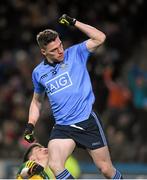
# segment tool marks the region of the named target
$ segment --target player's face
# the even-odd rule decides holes
[[[48,159],[48,149],[43,147],[34,147],[32,150],[32,159],[38,162],[43,161],[47,159]]]
[[[51,62],[59,62],[63,61],[64,57],[64,52],[63,45],[60,39],[59,38],[58,36],[55,40],[55,41],[50,42],[46,47],[45,49],[41,49],[43,55],[46,55],[44,56],[48,59],[46,60],[51,60]]]

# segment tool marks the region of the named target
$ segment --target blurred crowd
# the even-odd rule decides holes
[[[0,158],[21,158],[24,150],[28,145],[22,138],[28,116],[29,106],[32,97],[33,89],[31,78],[32,69],[40,62],[41,55],[36,42],[36,34],[40,31],[47,28],[54,29],[59,32],[65,48],[71,45],[85,40],[87,37],[77,30],[73,28],[62,27],[57,21],[60,16],[64,13],[76,18],[81,21],[94,26],[106,33],[107,37],[105,44],[98,48],[96,52],[91,56],[88,62],[88,66],[96,97],[94,108],[103,120],[105,132],[106,132],[113,160],[123,162],[147,162],[147,141],[146,143],[147,132],[147,63],[146,59],[147,55],[147,28],[145,16],[145,0],[117,0],[95,0],[91,1],[65,0],[6,0],[0,2],[0,37],[1,41],[0,50],[0,147]],[[48,99],[46,99],[41,117],[35,129],[35,135],[40,143],[47,146],[51,128],[55,122],[49,109]]]

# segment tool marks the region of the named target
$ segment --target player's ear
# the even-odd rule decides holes
[[[44,48],[43,50],[41,47],[41,53],[45,56],[46,56],[46,52]]]

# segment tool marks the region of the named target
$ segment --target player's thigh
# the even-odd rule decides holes
[[[93,150],[88,150],[88,151],[92,158],[96,166],[101,169],[102,167],[106,165],[110,167],[112,167],[112,164],[109,151],[108,148],[108,146],[106,146]]]
[[[63,162],[65,162],[68,157],[73,151],[75,147],[76,144],[75,143],[72,139],[54,139],[50,140],[48,144],[49,158],[50,158],[55,161],[59,161],[59,160]]]

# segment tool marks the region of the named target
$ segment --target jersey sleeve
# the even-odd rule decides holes
[[[88,49],[86,45],[86,41],[83,42],[79,44],[78,44],[77,48],[77,52],[80,57],[81,61],[83,61],[84,64],[86,64],[89,56],[91,53]]]
[[[34,88],[34,92],[40,94],[44,92],[46,90],[44,88],[38,80],[37,72],[36,74],[35,71],[33,71],[32,76],[32,80]]]

